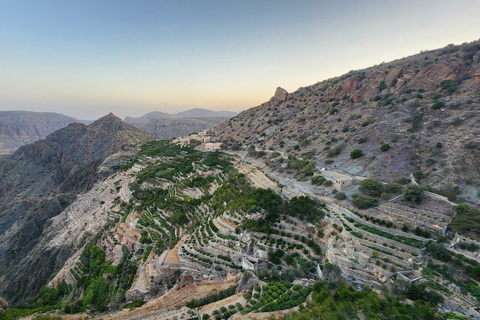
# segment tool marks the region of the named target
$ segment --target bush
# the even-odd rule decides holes
[[[403,197],[405,201],[417,204],[421,204],[423,197],[424,189],[422,186],[414,185],[409,185],[404,192]]]
[[[389,193],[395,193],[399,192],[402,188],[402,185],[395,183],[390,183],[384,186],[384,192]]]
[[[390,145],[386,143],[385,143],[383,144],[382,144],[380,148],[382,152],[385,152],[389,150],[390,149]]]
[[[384,80],[380,81],[378,88],[380,92],[381,91],[387,88],[387,86]]]
[[[366,194],[372,196],[377,197],[381,195],[383,188],[383,187],[382,183],[376,180],[372,179],[365,179],[360,182],[360,191],[361,191]]]
[[[444,106],[444,102],[440,101],[436,101],[432,106],[432,109],[437,109],[435,110],[442,108]]]
[[[345,192],[338,192],[335,196],[336,199],[341,200],[345,200],[346,198],[346,196]]]
[[[362,144],[367,141],[367,138],[366,137],[362,137],[358,139],[358,143],[361,144]]]
[[[429,241],[427,244],[427,248],[433,258],[443,261],[447,262],[451,259],[449,251],[441,244],[433,242],[434,241]]]
[[[362,210],[378,206],[378,200],[373,198],[363,196],[359,196],[353,200],[353,203],[357,208]]]
[[[362,149],[355,149],[351,151],[350,155],[351,159],[356,159],[362,156],[363,156],[363,152]]]
[[[326,180],[323,176],[319,175],[318,175],[311,177],[311,184],[314,185],[322,185],[325,181]]]

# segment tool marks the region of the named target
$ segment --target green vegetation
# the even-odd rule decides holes
[[[313,176],[316,170],[315,162],[309,159],[307,155],[302,155],[302,159],[298,160],[295,156],[289,156],[288,159],[289,159],[288,164],[288,168],[296,171],[295,175],[297,179],[302,180],[306,180],[308,176]]]
[[[360,223],[356,223],[355,226],[356,227],[363,230],[380,236],[389,239],[414,247],[418,248],[422,248],[423,247],[423,243],[422,242],[415,239],[409,238],[404,236],[394,235],[377,229]]]
[[[392,147],[387,143],[385,143],[381,145],[380,150],[383,152],[389,151],[388,150]]]
[[[193,300],[187,303],[186,306],[190,308],[197,308],[226,298],[235,294],[235,291],[238,285],[234,285],[225,290],[219,292],[219,293],[211,295],[199,300]]]
[[[356,159],[361,157],[362,155],[363,157],[363,153],[362,149],[355,149],[351,151],[350,155],[351,159]]]
[[[423,288],[409,287],[401,288],[397,294],[384,289],[382,291],[382,298],[374,291],[367,287],[359,291],[355,291],[352,287],[348,287],[345,282],[340,282],[338,286],[323,281],[319,281],[312,287],[312,301],[307,308],[301,308],[299,312],[286,315],[281,318],[283,320],[304,320],[359,319],[360,312],[367,319],[440,319],[436,311],[436,304],[439,299],[437,295],[433,294],[421,295],[428,292]],[[415,301],[412,305],[402,303],[401,299],[406,296]]]
[[[314,185],[322,185],[326,180],[323,176],[319,175],[316,175],[311,178],[311,184]]]
[[[447,226],[450,228],[463,235],[470,236],[479,240],[480,236],[480,210],[477,209],[465,204],[461,204],[454,207],[455,213],[452,222]]]
[[[379,204],[377,199],[363,196],[358,196],[353,200],[353,204],[359,209],[363,210],[374,207],[378,206],[378,204]]]
[[[360,182],[360,191],[370,196],[372,196],[376,197],[380,196],[383,190],[383,186],[381,182],[377,180],[371,179],[365,179]]]
[[[437,100],[437,102],[436,100],[432,106],[432,109],[436,109],[434,110],[440,109],[444,106],[444,102],[440,101]]]
[[[408,186],[407,186],[403,194],[403,199],[408,202],[410,202],[416,204],[420,204],[422,201],[423,197],[424,189],[422,186],[414,185],[410,185]]]

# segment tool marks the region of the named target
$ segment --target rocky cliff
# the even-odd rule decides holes
[[[265,162],[281,172],[288,170],[285,160],[289,157],[299,158],[303,155],[315,161],[318,168],[330,168],[335,171],[389,181],[394,181],[402,177],[409,177],[413,172],[420,183],[451,192],[454,188],[459,201],[478,203],[478,186],[480,182],[480,117],[480,40],[458,46],[450,45],[441,49],[423,52],[419,54],[362,70],[352,71],[344,75],[301,88],[290,94],[279,87],[271,100],[244,112],[215,128],[217,139],[236,149],[246,148],[266,151]],[[351,151],[359,149],[358,158],[352,160]]]
[[[111,166],[115,165],[123,155],[130,155],[137,150],[132,145],[155,138],[125,123],[111,113],[89,125],[74,123],[49,135],[46,139],[22,147],[12,155],[3,159],[0,163],[0,277],[3,283],[0,289],[0,294],[12,301],[22,301],[36,293],[51,275],[71,254],[71,248],[60,245],[49,249],[42,247],[43,240],[53,235],[43,231],[52,223],[52,219],[61,213],[79,194],[90,190],[94,183],[112,172]],[[76,234],[72,237],[83,237]]]

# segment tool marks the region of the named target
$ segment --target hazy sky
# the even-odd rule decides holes
[[[0,0],[0,110],[21,110],[57,112],[83,119],[95,119],[111,111],[123,119],[126,115],[139,116],[154,110],[174,113],[195,107],[222,110],[240,111],[258,105],[271,97],[278,85],[289,91],[353,70],[367,67],[452,43],[459,44],[480,38],[480,0],[416,0],[388,1],[350,0],[327,1],[241,0],[196,1],[124,0]]]

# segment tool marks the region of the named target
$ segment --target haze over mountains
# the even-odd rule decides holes
[[[181,112],[176,114],[172,114],[160,112],[151,112],[141,117],[136,118],[127,116],[124,121],[151,134],[168,139],[174,137],[186,136],[193,132],[199,132],[213,127],[223,122],[236,115],[236,112],[226,111],[214,111],[205,109],[196,108]]]
[[[74,122],[89,124],[93,122],[89,120],[80,120],[64,115],[56,113],[47,113],[24,111],[0,111],[0,155],[10,154],[22,146],[44,138],[49,134]],[[198,132],[215,126],[223,122],[236,115],[236,112],[224,111],[215,111],[204,109],[195,108],[174,114],[159,112],[151,112],[141,117],[136,118],[127,116],[125,119],[126,122],[146,132],[166,138],[178,137],[187,135],[193,132]]]
[[[44,138],[49,134],[73,122],[81,122],[77,119],[56,113],[44,113],[24,111],[0,111],[0,155],[11,153],[23,145],[31,143]]]

